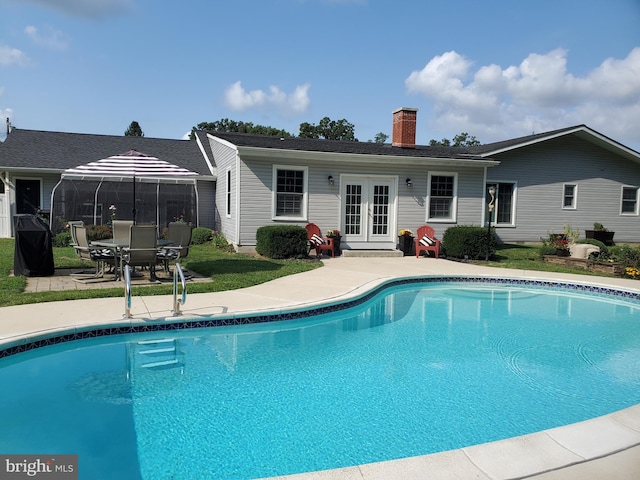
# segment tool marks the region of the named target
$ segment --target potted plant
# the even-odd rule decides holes
[[[614,244],[613,239],[615,232],[611,232],[600,223],[596,221],[593,226],[593,230],[585,230],[585,235],[589,240],[589,238],[601,241],[606,245],[610,246]]]
[[[404,256],[408,256],[413,255],[414,243],[414,235],[412,231],[408,229],[400,229],[398,237],[398,249],[402,251]]]
[[[326,237],[331,238],[333,239],[334,253],[334,257],[341,255],[341,234],[339,230],[335,229],[331,229],[326,232]]]

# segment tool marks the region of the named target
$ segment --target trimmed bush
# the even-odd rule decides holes
[[[259,228],[256,233],[256,252],[261,255],[274,259],[295,258],[306,256],[308,252],[307,235],[306,229],[302,227],[293,225],[272,225]]]
[[[211,240],[213,231],[211,229],[204,227],[195,227],[192,232],[192,244],[198,245],[203,244]]]
[[[476,260],[485,258],[487,250],[487,229],[479,226],[455,226],[447,229],[444,233],[442,240],[442,246],[447,256],[472,259]],[[489,259],[495,254],[496,246],[495,232],[492,228],[489,247]]]
[[[71,239],[71,235],[69,231],[65,230],[53,236],[52,243],[52,247],[66,247],[70,245]]]

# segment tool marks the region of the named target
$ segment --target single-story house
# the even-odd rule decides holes
[[[614,231],[617,242],[640,242],[639,192],[640,184],[640,154],[583,125],[470,148],[415,145],[417,109],[402,108],[393,112],[392,144],[268,137],[233,133],[197,132],[203,144],[208,139],[218,173],[216,200],[220,213],[220,229],[232,243],[240,247],[254,247],[257,227],[268,224],[287,223],[303,225],[309,222],[317,223],[323,230],[336,229],[341,230],[343,247],[354,249],[395,249],[399,229],[414,229],[425,223],[432,225],[439,237],[453,225],[488,225],[488,186],[496,186],[495,208],[492,221],[501,240],[509,242],[536,242],[549,233],[561,233],[565,225],[584,231],[598,221]]]
[[[150,154],[198,173],[199,225],[220,230],[239,251],[254,249],[257,229],[264,225],[317,223],[322,230],[340,229],[343,249],[395,249],[399,229],[414,229],[428,222],[440,237],[448,227],[459,225],[488,225],[488,186],[496,186],[495,210],[491,220],[503,242],[536,242],[549,233],[560,233],[566,224],[582,232],[598,221],[615,232],[615,242],[640,242],[640,154],[584,125],[468,148],[415,145],[417,109],[403,107],[393,112],[392,143],[350,142],[196,131],[193,140],[172,140],[42,132],[14,129],[0,149],[0,232],[0,236],[10,236],[9,228],[2,229],[2,219],[25,210],[25,190],[38,187],[37,199],[45,210],[49,207],[47,196],[65,169],[131,149]]]

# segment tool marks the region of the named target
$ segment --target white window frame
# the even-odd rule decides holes
[[[308,167],[304,166],[284,165],[280,165],[274,164],[272,170],[272,220],[297,221],[307,221],[308,203]],[[277,215],[277,178],[278,170],[303,171],[303,190],[301,204],[301,211],[299,216],[285,215]]]
[[[458,182],[458,172],[446,172],[434,171],[428,173],[427,180],[426,214],[426,221],[429,223],[457,223],[457,204],[458,196],[457,192]],[[449,218],[437,217],[430,217],[430,205],[432,197],[431,192],[431,185],[432,177],[436,176],[453,177],[453,196],[451,202],[451,215]]]
[[[225,206],[226,218],[231,218],[232,214],[231,209],[232,201],[232,170],[229,166],[226,171],[226,177],[225,175],[226,180],[225,201]]]
[[[639,206],[639,196],[640,188],[636,186],[628,185],[621,185],[620,208],[620,216],[638,216]],[[634,189],[636,194],[635,203],[635,207],[633,212],[623,212],[622,210],[624,199],[624,189]]]
[[[564,183],[562,187],[562,197],[561,202],[562,209],[567,210],[577,210],[577,205],[578,185],[574,183]],[[568,186],[573,187],[573,194],[572,198],[573,200],[572,205],[568,206],[565,205],[565,197],[566,197],[565,193]]]

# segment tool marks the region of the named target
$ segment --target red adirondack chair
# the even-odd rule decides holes
[[[323,251],[327,251],[333,258],[334,252],[334,246],[332,238],[323,237],[320,229],[317,225],[313,223],[308,223],[305,227],[307,231],[309,244],[309,253],[311,249],[315,249],[316,255],[320,256]]]
[[[434,229],[426,224],[417,229],[417,234],[414,240],[415,246],[416,257],[419,258],[421,252],[434,252],[436,260],[439,256],[440,244],[440,240],[435,238]]]

